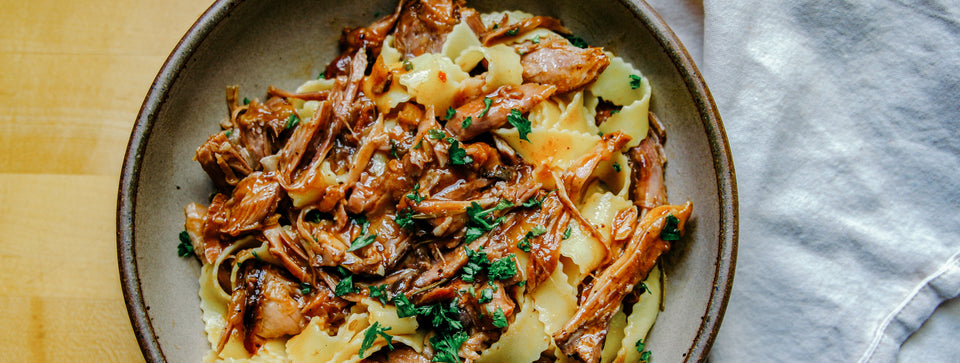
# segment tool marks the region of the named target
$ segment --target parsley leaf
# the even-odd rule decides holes
[[[621,167],[618,162],[614,162],[612,165],[613,169],[618,173],[621,171]]]
[[[466,150],[460,147],[460,143],[454,138],[448,136],[447,141],[451,144],[448,150],[448,154],[452,164],[455,165],[467,165],[473,162],[473,158],[466,154]]]
[[[194,249],[191,242],[189,235],[186,231],[182,231],[179,235],[179,243],[177,248],[177,252],[179,257],[187,257],[194,254]]]
[[[537,36],[531,39],[530,39],[533,44],[539,44],[540,40],[540,36],[538,34]]]
[[[568,225],[568,226],[564,233],[563,234],[563,240],[569,239],[570,235],[571,235],[572,227]]]
[[[532,132],[531,126],[531,122],[527,119],[523,117],[519,110],[515,109],[511,109],[510,113],[507,117],[508,122],[517,128],[520,139],[530,142],[527,135]]]
[[[395,140],[391,139],[389,139],[390,145],[390,153],[391,157],[395,159],[399,159],[399,158],[397,150],[397,144]]]
[[[359,292],[359,289],[354,286],[353,279],[353,275],[349,275],[341,279],[338,283],[335,288],[335,296],[342,296],[350,293]]]
[[[414,225],[413,217],[414,213],[412,208],[403,208],[405,209],[398,210],[394,218],[395,223],[401,228],[409,230],[413,229]]]
[[[641,294],[645,292],[646,292],[652,295],[652,293],[649,289],[645,283],[646,282],[641,282],[639,288],[639,293]]]
[[[424,198],[420,195],[419,194],[419,190],[420,186],[419,183],[416,183],[412,192],[407,194],[406,197],[416,203],[418,203],[422,202]]]
[[[406,296],[401,293],[394,296],[392,300],[397,309],[397,313],[399,318],[404,318],[417,315],[417,309],[414,304],[410,302]]]
[[[508,200],[502,199],[497,205],[489,209],[485,210],[476,202],[471,202],[471,205],[466,208],[466,212],[468,216],[466,236],[465,238],[467,243],[471,242],[477,238],[483,233],[491,230],[502,222],[503,217],[493,219],[485,216],[490,213],[510,207],[514,205]]]
[[[431,139],[438,140],[442,139],[447,136],[446,135],[444,131],[437,129],[431,129],[429,130],[428,131],[429,136]]]
[[[377,234],[371,234],[367,235],[358,237],[352,241],[350,246],[347,251],[350,252],[355,251],[366,246],[371,244],[376,240]]]
[[[492,104],[493,99],[486,97],[484,97],[484,101],[485,107],[481,113],[476,117],[480,118],[486,116]]]
[[[537,208],[541,207],[544,200],[545,200],[546,196],[544,196],[540,198],[539,199],[534,196],[529,199],[521,204],[522,207],[530,208],[531,207],[537,207]]]
[[[369,292],[369,297],[373,298],[377,298],[382,304],[386,305],[389,300],[387,299],[386,284],[383,284],[379,286],[374,286],[372,285],[368,286]]]
[[[481,304],[487,303],[491,301],[493,297],[493,293],[492,289],[488,288],[484,288],[486,289],[481,290],[480,296],[478,299],[478,303]]]
[[[504,33],[509,36],[516,36],[519,30],[517,27],[514,27]]]
[[[468,116],[461,124],[461,128],[463,129],[467,129],[472,123],[472,117]]]
[[[300,118],[298,117],[296,113],[292,113],[286,122],[285,127],[285,129],[290,129],[294,127],[300,122]]]
[[[245,97],[243,99],[243,105],[249,105],[251,101],[249,98]]]
[[[635,344],[637,352],[641,352],[644,350],[645,344],[642,339],[639,339]]]
[[[525,252],[530,252],[531,248],[531,240],[547,232],[546,228],[540,225],[536,225],[538,226],[533,227],[531,231],[528,231],[518,244],[518,248],[519,248]]]
[[[380,336],[385,339],[390,350],[394,349],[392,345],[392,336],[384,332],[392,329],[389,327],[380,327],[380,323],[376,321],[365,331],[363,340],[362,340],[358,356],[363,357],[366,350],[371,348],[377,337]]]
[[[504,328],[508,326],[508,323],[505,314],[502,309],[498,306],[495,311],[492,315],[493,321],[493,325],[498,328]]]
[[[451,120],[456,115],[456,111],[451,105],[451,108],[450,106],[446,112],[445,119],[446,120]]]
[[[468,262],[462,267],[463,272],[461,276],[462,281],[473,282],[486,266],[490,264],[489,260],[482,248],[475,251],[471,250],[468,246],[464,245],[464,247],[468,257]]]
[[[326,79],[326,75],[324,70],[323,72],[320,73],[317,78],[318,80],[321,79]]]
[[[583,39],[579,37],[575,36],[569,36],[565,38],[572,44],[570,45],[572,45],[579,48],[586,48],[588,47],[588,43]]]
[[[514,261],[515,256],[512,252],[511,254],[492,262],[488,268],[488,274],[491,279],[496,280],[505,280],[513,277],[517,275],[516,265]]]
[[[458,351],[460,347],[468,338],[467,332],[460,331],[451,335],[436,335],[430,338],[429,341],[435,352],[433,359],[434,362],[457,363],[461,362]]]
[[[611,115],[619,113],[622,110],[620,109],[613,109],[615,110],[611,110],[610,113]]]
[[[312,286],[309,284],[305,282],[301,282],[299,286],[300,287],[300,291],[302,295],[306,295],[310,293],[312,290]]]
[[[652,355],[653,354],[649,351],[643,351],[640,356],[640,360],[643,362],[649,362],[650,359]]]
[[[678,228],[679,224],[679,219],[671,214],[666,217],[665,225],[661,231],[660,238],[665,241],[675,241],[680,239],[681,233]]]
[[[305,220],[307,221],[315,223],[319,223],[321,222],[323,218],[323,214],[319,210],[313,209],[306,213]]]
[[[457,306],[457,300],[455,299],[448,304],[438,303],[417,307],[417,313],[422,316],[426,317],[431,323],[432,327],[441,333],[458,331],[463,329],[463,325],[459,320],[459,310]]]
[[[639,76],[635,75],[629,75],[631,89],[635,89],[639,88],[642,84],[643,78]]]
[[[405,71],[410,71],[414,68],[412,64],[409,60],[404,60],[403,63],[402,62]]]

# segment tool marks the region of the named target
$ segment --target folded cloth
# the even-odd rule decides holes
[[[652,5],[668,20],[694,55],[718,105],[731,144],[740,194],[740,226],[739,255],[733,293],[710,359],[715,362],[825,361],[895,361],[904,341],[924,324],[941,302],[960,296],[960,109],[960,6],[954,1],[906,1],[680,0],[651,0]],[[939,323],[931,322],[916,337],[922,341],[905,344],[902,361],[936,361],[960,357],[960,344],[941,344],[960,335],[958,300],[936,314]]]

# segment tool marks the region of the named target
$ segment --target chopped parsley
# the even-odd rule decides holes
[[[379,286],[374,286],[372,285],[368,286],[369,292],[369,296],[372,298],[377,298],[381,303],[385,305],[388,301],[386,289],[387,285],[383,284]]]
[[[428,129],[428,134],[431,139],[438,140],[442,139],[447,136],[446,135],[444,131],[437,129],[430,129],[429,131]]]
[[[615,110],[611,110],[610,113],[611,115],[619,113],[622,110],[620,109],[613,109]]]
[[[420,149],[422,145],[423,141],[422,137],[417,143],[418,144],[414,145],[412,149]]]
[[[369,245],[375,241],[377,236],[376,234],[370,234],[368,235],[360,236],[353,240],[348,250],[346,251],[350,252],[355,251],[359,249]]]
[[[540,198],[539,199],[534,196],[529,199],[521,204],[521,206],[527,208],[534,207],[539,208],[541,207],[544,200],[545,200],[546,196],[544,196]]]
[[[641,294],[645,292],[646,292],[652,295],[652,293],[649,289],[645,283],[646,282],[641,282],[639,288],[638,287],[640,295]]]
[[[472,117],[468,116],[461,124],[461,128],[463,129],[467,129],[472,123]]]
[[[511,254],[492,262],[488,268],[488,274],[491,279],[496,280],[505,280],[513,277],[517,275],[516,265],[514,261],[515,255],[511,253]]]
[[[540,225],[537,225],[527,232],[526,234],[516,246],[525,252],[530,252],[531,248],[531,240],[547,232],[546,228]]]
[[[614,162],[612,165],[613,169],[618,173],[621,171],[621,167],[618,162]]]
[[[508,122],[517,128],[520,139],[530,142],[527,136],[531,131],[531,122],[527,119],[523,117],[519,110],[515,109],[511,109],[510,113],[507,117]]]
[[[563,236],[563,240],[569,239],[571,234],[572,228],[573,227],[568,225],[567,229],[564,231]]]
[[[528,280],[523,280],[519,282],[518,281],[517,286],[522,287],[526,285],[527,281]]]
[[[243,99],[243,105],[249,105],[251,101],[249,98],[245,97]]]
[[[514,27],[504,33],[509,36],[513,36],[517,35],[519,30],[517,27]]]
[[[481,113],[476,117],[480,118],[486,116],[492,104],[493,99],[486,97],[484,97],[484,101],[485,107]]]
[[[601,137],[605,136],[603,135],[605,134],[601,131],[598,131],[597,135]]]
[[[459,348],[468,338],[467,332],[459,331],[451,335],[439,334],[428,339],[435,352],[433,359],[434,362],[456,363],[460,363],[461,361],[459,357]]]
[[[511,202],[503,198],[497,205],[489,209],[484,210],[477,202],[471,202],[470,206],[465,209],[468,217],[465,242],[469,243],[479,237],[482,233],[490,231],[503,221],[503,217],[496,218],[488,217],[488,214],[513,206]]]
[[[644,350],[645,346],[643,339],[639,339],[636,343],[635,346],[636,350],[640,353],[640,361],[645,363],[650,361],[652,354],[649,350]]]
[[[310,293],[312,290],[312,286],[309,284],[305,282],[301,282],[299,286],[300,287],[300,291],[302,295],[306,295]]]
[[[409,230],[413,229],[414,225],[413,217],[414,213],[412,208],[403,208],[405,209],[398,210],[394,218],[395,223],[401,228]]]
[[[508,323],[505,314],[502,309],[498,306],[492,315],[493,321],[493,325],[498,328],[504,328],[508,326]]]
[[[403,63],[402,62],[405,71],[410,71],[414,68],[412,64],[409,60],[404,60]]]
[[[225,136],[229,138],[232,134],[233,133],[233,129],[229,129],[231,130],[227,130],[224,134]]]
[[[630,81],[630,86],[632,89],[636,89],[640,87],[641,87],[643,79],[642,77],[635,75],[629,75]]]
[[[539,44],[540,40],[540,36],[538,34],[537,36],[531,39],[530,39],[532,43],[537,44]]]
[[[665,241],[675,241],[680,239],[681,233],[678,228],[679,224],[679,219],[671,214],[666,217],[665,225],[661,231],[660,238]]]
[[[565,38],[572,44],[570,45],[572,45],[579,48],[586,48],[589,46],[587,42],[583,39],[579,37],[575,36],[569,36]]]
[[[326,79],[326,75],[324,70],[323,72],[320,73],[317,78],[318,80],[321,79]]]
[[[406,195],[406,197],[416,203],[418,203],[422,202],[424,198],[419,194],[419,190],[420,186],[419,183],[416,183],[412,191]]]
[[[294,127],[300,122],[300,118],[298,117],[296,113],[292,113],[286,122],[285,127],[285,129],[290,129]]]
[[[639,339],[636,343],[635,345],[637,352],[643,352],[645,345],[645,344],[642,339]]]
[[[177,248],[177,252],[179,257],[186,257],[190,256],[194,254],[194,248],[192,245],[189,234],[185,231],[181,231],[179,235],[179,243]]]
[[[493,290],[489,288],[486,288],[482,290],[481,289],[480,296],[478,299],[478,303],[481,304],[487,303],[491,301],[492,301],[493,295]]]
[[[406,296],[401,293],[394,296],[391,300],[397,308],[397,313],[399,318],[404,318],[413,316],[417,315],[417,309],[414,305]]]
[[[457,306],[457,300],[455,299],[448,304],[442,303],[438,303],[417,307],[417,311],[418,315],[423,316],[429,320],[433,328],[439,331],[438,333],[458,331],[463,329],[462,323],[458,320],[459,314],[459,310]]]
[[[359,292],[359,289],[355,287],[352,279],[353,275],[348,274],[348,275],[339,281],[334,290],[335,296],[342,296],[351,293]]]
[[[447,109],[446,114],[445,120],[451,120],[456,115],[456,111],[452,106]]]
[[[469,259],[462,269],[463,271],[461,279],[466,282],[474,282],[483,269],[490,264],[485,252],[481,248],[476,251],[471,250],[468,246],[463,245]]]
[[[455,165],[467,165],[473,163],[473,158],[466,154],[466,150],[460,147],[460,143],[456,139],[452,137],[448,137],[447,140],[450,144],[450,146],[448,150],[448,154],[452,164]]]
[[[395,159],[399,159],[398,153],[397,150],[397,144],[395,140],[393,139],[389,139],[390,145],[390,153],[391,157]]]
[[[250,251],[253,256],[259,261],[263,261],[262,260],[257,253],[256,250],[251,249]]]
[[[380,323],[376,321],[365,331],[358,355],[363,358],[365,350],[370,349],[378,336],[382,337],[385,339],[388,346],[391,351],[394,349],[392,345],[392,336],[384,332],[391,330],[391,327],[380,327]]]

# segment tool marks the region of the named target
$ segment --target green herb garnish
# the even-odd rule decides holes
[[[572,45],[579,48],[586,48],[589,46],[587,42],[583,39],[579,37],[575,36],[569,36],[565,38],[572,44],[570,45]]]
[[[438,140],[442,139],[447,136],[446,135],[444,131],[437,129],[428,129],[428,134],[431,139]]]
[[[450,144],[448,151],[448,153],[450,160],[453,165],[467,165],[473,162],[473,158],[466,154],[466,150],[460,147],[460,143],[454,138],[448,136],[447,140]]]
[[[509,36],[513,36],[517,35],[519,30],[517,27],[514,27],[504,33]]]
[[[397,212],[394,218],[395,223],[401,228],[409,230],[413,229],[414,225],[413,217],[414,213],[412,209],[408,207],[397,211]]]
[[[665,225],[661,231],[660,238],[665,241],[675,241],[680,239],[681,233],[678,228],[680,220],[671,214],[666,217]]]
[[[481,289],[480,296],[478,299],[478,303],[481,304],[487,303],[491,301],[493,297],[493,293],[492,289],[488,288],[486,288],[482,290]]]
[[[354,286],[353,279],[353,275],[348,275],[340,280],[336,286],[334,292],[336,297],[342,296],[350,293],[359,292],[359,290]]]
[[[456,111],[452,106],[447,109],[446,114],[445,120],[451,120],[456,115]]]
[[[285,129],[290,129],[294,127],[300,122],[300,118],[298,117],[296,113],[292,113],[286,122],[285,127]]]
[[[459,348],[468,338],[467,332],[460,331],[449,335],[444,334],[444,335],[439,334],[430,338],[429,341],[435,352],[432,361],[436,362],[453,363],[460,363],[461,361],[459,357]]]
[[[424,198],[419,194],[419,190],[420,186],[419,183],[416,183],[412,191],[406,195],[406,197],[416,203],[418,203],[422,202]]]
[[[323,72],[320,73],[317,78],[318,80],[321,79],[326,79],[326,75],[324,70]]]
[[[477,116],[479,118],[484,117],[488,112],[492,104],[493,99],[485,97],[484,96],[484,101],[485,107],[481,113],[481,114]]]
[[[498,328],[504,328],[508,326],[508,323],[505,314],[502,309],[498,306],[492,315],[493,321],[493,325]]]
[[[510,113],[507,117],[508,122],[517,128],[520,139],[530,142],[527,136],[531,131],[531,122],[527,119],[523,117],[519,110],[515,109],[511,109]]]
[[[471,250],[468,246],[463,245],[469,259],[462,269],[461,280],[468,282],[474,282],[483,269],[490,264],[485,252],[481,248],[476,251]]]
[[[514,261],[516,256],[511,253],[511,254],[492,262],[488,268],[488,274],[491,279],[496,280],[505,280],[513,277],[517,275],[516,265]]]
[[[245,97],[243,99],[243,105],[249,105],[251,101],[249,98]]]
[[[397,309],[397,313],[399,318],[404,318],[413,316],[417,315],[417,309],[414,304],[410,302],[406,296],[402,294],[396,294],[391,301],[393,302]]]
[[[567,229],[564,231],[563,236],[563,240],[569,239],[571,234],[572,228],[573,227],[568,225]]]
[[[299,286],[300,287],[300,291],[302,295],[306,295],[310,293],[312,290],[312,286],[309,284],[305,282],[301,282]]]
[[[612,165],[613,169],[618,173],[621,171],[621,167],[618,162],[614,162]]]
[[[391,327],[380,327],[379,322],[375,321],[365,332],[359,351],[359,356],[363,358],[365,350],[370,349],[378,336],[382,337],[385,339],[388,346],[391,351],[394,349],[392,345],[392,336],[384,332],[391,330]]]
[[[517,247],[526,252],[530,252],[531,248],[531,240],[547,232],[546,228],[540,225],[534,226],[532,230],[527,232],[524,237],[520,242],[519,241]]]
[[[177,248],[177,252],[179,257],[186,257],[190,256],[194,254],[194,248],[191,242],[188,232],[185,230],[179,233],[179,243]]]
[[[414,68],[412,64],[409,60],[404,60],[403,63],[402,62],[405,71],[410,71]]]
[[[468,116],[461,124],[461,128],[463,129],[467,129],[472,123],[472,117]]]
[[[640,87],[642,84],[643,78],[639,76],[635,75],[629,75],[630,81],[630,86],[632,89],[636,89]]]

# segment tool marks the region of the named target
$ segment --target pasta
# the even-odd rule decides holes
[[[573,36],[557,19],[513,11],[481,14],[459,2],[421,0],[404,2],[397,11],[368,26],[349,30],[341,40],[343,51],[316,80],[307,80],[293,92],[270,87],[266,101],[240,99],[238,87],[227,87],[228,120],[197,150],[196,158],[218,189],[208,204],[188,204],[179,249],[183,256],[195,255],[202,264],[199,284],[202,316],[211,350],[204,361],[248,362],[504,362],[561,361],[612,362],[647,360],[650,355],[639,348],[657,317],[663,289],[657,261],[683,233],[692,204],[668,205],[663,179],[663,126],[648,120],[650,82],[628,62]]]

